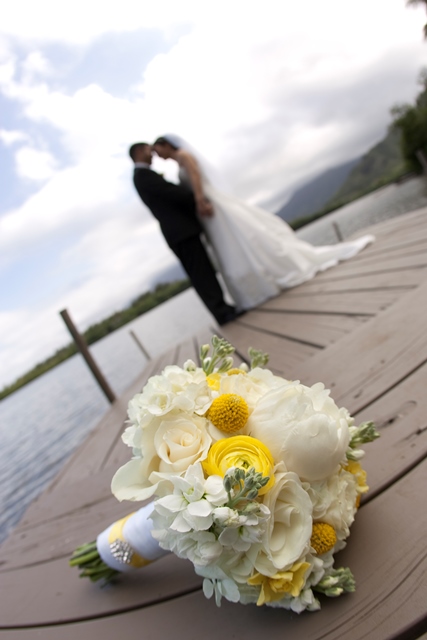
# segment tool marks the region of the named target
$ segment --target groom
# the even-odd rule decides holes
[[[213,268],[200,237],[203,230],[196,214],[196,207],[192,192],[185,187],[168,182],[161,176],[150,168],[152,157],[152,149],[150,144],[140,142],[132,145],[129,150],[129,154],[135,165],[134,176],[134,184],[137,191],[142,200],[151,211],[154,217],[159,221],[161,230],[167,243],[178,258],[187,273],[194,288],[204,303],[221,326],[239,317],[234,306],[228,305],[224,300],[222,291]]]

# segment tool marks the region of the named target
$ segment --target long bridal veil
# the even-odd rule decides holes
[[[192,154],[198,163],[203,180],[203,186],[206,197],[210,200],[214,208],[214,217],[201,219],[208,241],[213,249],[215,261],[231,295],[239,308],[248,309],[260,305],[268,299],[277,295],[284,289],[296,286],[314,277],[316,273],[336,265],[339,261],[349,259],[355,255],[375,238],[369,234],[352,241],[332,245],[316,247],[299,239],[291,228],[279,217],[258,207],[250,205],[224,192],[220,187],[221,179],[218,173],[202,155],[182,138],[173,134],[162,136],[174,146],[185,150]],[[181,168],[179,174],[181,182],[191,185],[185,170]]]

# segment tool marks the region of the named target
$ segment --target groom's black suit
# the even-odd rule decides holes
[[[221,288],[200,237],[203,230],[196,214],[196,208],[193,194],[188,188],[168,182],[161,176],[147,167],[136,167],[134,173],[134,183],[138,194],[160,224],[161,230],[169,246],[181,262],[199,296],[220,324],[232,319],[235,309],[224,302]]]

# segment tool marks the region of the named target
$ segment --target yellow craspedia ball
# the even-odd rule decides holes
[[[239,395],[230,393],[221,395],[213,401],[211,406],[205,416],[221,431],[225,433],[235,433],[244,428],[249,416],[249,410],[246,401]]]
[[[311,545],[315,550],[318,555],[322,555],[334,547],[337,541],[337,537],[334,528],[330,525],[326,523],[314,523],[313,525],[312,534],[310,542]]]

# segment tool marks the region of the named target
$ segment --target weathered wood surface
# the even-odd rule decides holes
[[[12,535],[0,549],[0,632],[5,639],[95,637],[113,638],[143,633],[143,638],[162,639],[179,629],[180,638],[214,637],[219,629],[223,638],[253,638],[266,634],[273,638],[282,638],[415,639],[427,631],[426,553],[425,546],[426,515],[424,490],[427,478],[427,395],[424,390],[427,373],[427,344],[424,319],[427,311],[427,210],[421,210],[373,227],[377,241],[351,260],[316,276],[313,280],[288,291],[226,327],[215,328],[237,347],[237,360],[245,359],[249,345],[271,353],[270,369],[288,378],[299,378],[307,385],[322,380],[338,403],[348,407],[358,422],[369,418],[377,422],[382,438],[366,447],[365,465],[371,490],[360,509],[347,548],[337,557],[337,564],[350,565],[359,584],[356,593],[335,600],[323,599],[321,612],[299,616],[278,610],[225,604],[219,609],[201,595],[200,581],[189,564],[169,556],[105,589],[77,579],[77,572],[68,568],[67,558],[77,544],[91,539],[112,521],[131,511],[135,505],[119,503],[110,495],[109,484],[114,471],[130,457],[120,438],[128,399],[141,388],[149,376],[159,372],[167,364],[182,364],[187,358],[196,359],[199,345],[208,341],[212,328],[201,329],[200,334],[158,358],[117,402],[43,495],[32,505]]]
[[[427,481],[427,461],[423,462],[387,491],[360,509],[347,548],[337,556],[337,566],[351,566],[357,582],[357,592],[335,599],[322,598],[322,610],[315,613],[294,614],[283,610],[236,605],[224,602],[218,610],[212,601],[206,601],[200,590],[182,595],[167,602],[159,602],[153,606],[142,606],[126,613],[70,625],[62,625],[43,629],[41,637],[46,639],[99,638],[114,640],[125,633],[130,638],[138,635],[151,640],[162,640],[174,635],[191,640],[212,637],[258,640],[262,637],[278,640],[282,638],[312,640],[353,640],[390,638],[415,639],[425,631],[425,580],[427,568],[424,533],[427,522],[424,493],[421,489]],[[122,599],[122,590],[130,588],[138,590],[140,584],[128,579],[115,588],[117,598]],[[29,631],[8,632],[10,640],[30,639]],[[81,607],[88,594],[80,584],[83,594],[75,593]],[[110,593],[105,591],[101,597],[110,601]],[[89,595],[92,599],[100,597],[97,592]],[[166,557],[159,564],[173,559]],[[418,527],[411,526],[415,519]],[[152,574],[146,580],[155,578]]]

